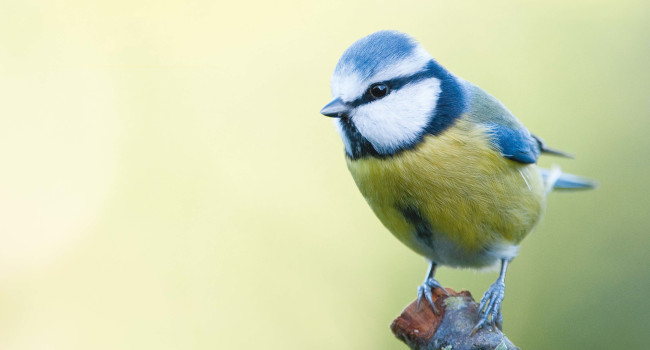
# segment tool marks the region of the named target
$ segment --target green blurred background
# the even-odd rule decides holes
[[[358,192],[345,166],[341,142],[332,125],[317,112],[329,99],[329,77],[340,54],[351,42],[378,29],[397,29],[414,35],[444,66],[496,95],[532,130],[553,146],[578,154],[576,160],[544,159],[543,164],[559,163],[567,171],[598,179],[598,191],[552,195],[544,222],[523,244],[521,255],[511,267],[504,309],[506,334],[523,349],[645,349],[650,341],[650,229],[648,180],[650,140],[650,3],[646,1],[294,1],[225,2],[213,1],[45,1],[3,0],[0,8],[0,349],[404,349],[388,330],[389,323],[413,297],[426,269],[425,261],[397,242],[378,222]],[[481,295],[497,275],[442,268],[438,279],[447,286]]]

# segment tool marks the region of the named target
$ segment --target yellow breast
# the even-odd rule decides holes
[[[540,217],[544,206],[545,198],[542,178],[535,165],[525,165],[504,158],[490,143],[485,128],[460,118],[453,126],[438,136],[429,136],[414,149],[383,159],[369,157],[356,160],[348,159],[348,166],[357,185],[379,219],[399,240],[417,252],[442,264],[458,266],[483,266],[493,263],[496,258],[494,252],[504,246],[516,246],[534,226]]]

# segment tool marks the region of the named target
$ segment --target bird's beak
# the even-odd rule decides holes
[[[349,106],[344,103],[340,98],[336,98],[330,102],[321,109],[320,113],[326,116],[336,118],[347,117],[350,110]]]

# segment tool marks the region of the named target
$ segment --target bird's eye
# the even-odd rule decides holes
[[[377,83],[370,86],[368,90],[370,94],[373,98],[378,99],[385,97],[389,92],[390,91],[389,87],[385,84],[381,83]]]

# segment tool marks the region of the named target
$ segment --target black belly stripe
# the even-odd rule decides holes
[[[415,229],[416,238],[421,242],[427,246],[433,249],[433,244],[432,237],[433,231],[430,223],[424,218],[422,216],[417,208],[410,206],[400,207],[400,211],[404,217]]]

